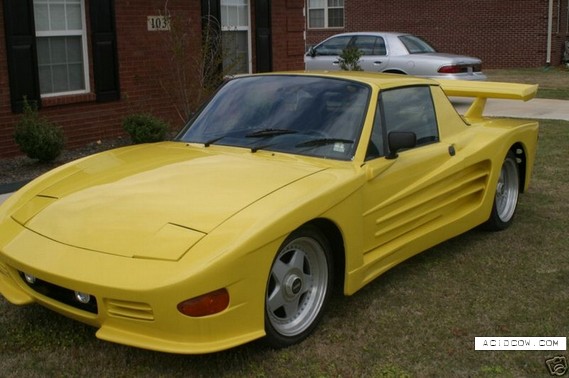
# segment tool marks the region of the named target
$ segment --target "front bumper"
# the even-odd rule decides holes
[[[213,352],[233,347],[264,336],[264,289],[266,277],[253,261],[240,261],[240,269],[222,259],[203,267],[192,269],[185,265],[183,261],[173,262],[127,258],[88,251],[60,244],[25,229],[15,222],[8,220],[1,225],[2,231],[8,231],[0,240],[0,294],[10,302],[19,305],[35,302],[68,317],[98,328],[96,335],[100,339],[142,348],[173,353],[197,354]],[[224,286],[230,293],[230,306],[219,314],[198,318],[183,315],[177,309],[177,303],[211,291]],[[77,291],[87,293],[96,299],[96,309],[94,313],[55,296],[26,282],[22,273],[33,275],[41,282],[60,288],[64,292],[73,293]],[[254,253],[242,257],[256,259]],[[247,266],[257,267],[248,271]]]

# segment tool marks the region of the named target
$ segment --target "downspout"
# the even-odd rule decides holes
[[[550,66],[551,62],[552,37],[552,33],[553,11],[553,0],[549,0],[548,13],[547,37],[547,51],[546,66]]]
[[[307,42],[306,44],[307,34],[308,23],[307,14],[307,2],[305,2],[303,8],[303,14],[304,20],[303,31],[304,45],[305,53],[307,50]]]

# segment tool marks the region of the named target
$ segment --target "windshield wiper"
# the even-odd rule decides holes
[[[204,147],[208,147],[212,144],[224,138],[226,136],[220,136],[206,141],[205,143],[204,141]]]
[[[352,144],[355,142],[352,140],[337,138],[321,138],[319,139],[314,139],[303,142],[300,143],[295,146],[298,147],[314,147],[321,146],[338,143],[347,143]]]
[[[273,146],[274,144],[274,143],[272,144],[268,144],[252,147],[250,149],[252,153],[256,153],[257,151],[266,149]]]
[[[263,129],[255,131],[245,135],[245,137],[250,138],[261,137],[265,137],[281,135],[298,133],[298,131],[287,129],[283,129],[265,128],[267,129]]]

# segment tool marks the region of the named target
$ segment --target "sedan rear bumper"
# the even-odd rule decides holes
[[[475,73],[463,74],[464,73],[458,74],[442,74],[431,76],[426,76],[427,78],[434,79],[444,79],[457,80],[478,81],[482,81],[487,80],[487,76],[481,72],[473,72]]]

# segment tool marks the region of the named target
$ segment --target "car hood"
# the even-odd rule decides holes
[[[12,218],[34,232],[61,243],[85,249],[124,256],[173,260],[179,259],[191,246],[237,212],[273,192],[325,168],[295,160],[284,160],[242,150],[219,147],[193,147],[180,143],[171,142],[106,152],[70,165],[32,184],[31,190],[36,189],[34,195],[12,214]]]

